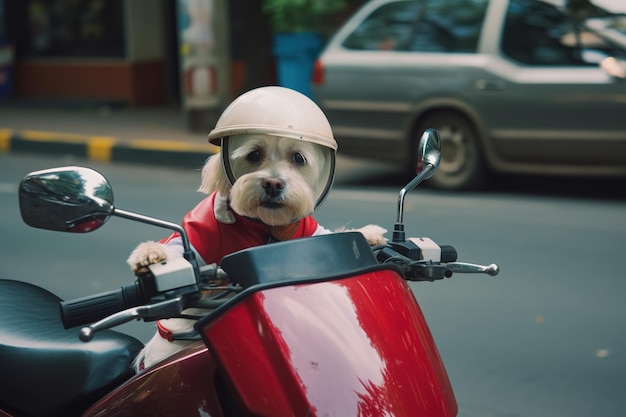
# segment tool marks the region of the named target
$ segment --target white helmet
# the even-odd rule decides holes
[[[215,127],[208,135],[209,142],[215,145],[222,146],[222,164],[231,184],[235,182],[236,176],[232,171],[229,157],[231,153],[228,149],[228,138],[237,135],[244,135],[259,134],[290,138],[313,143],[328,148],[329,166],[326,183],[318,192],[316,208],[323,202],[331,188],[335,171],[335,155],[337,148],[337,143],[334,138],[330,124],[321,109],[307,96],[289,88],[274,86],[267,86],[251,90],[236,98],[224,111],[218,120]]]

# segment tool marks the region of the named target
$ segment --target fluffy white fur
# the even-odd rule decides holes
[[[216,190],[220,196],[228,196],[232,210],[241,215],[258,219],[279,233],[282,227],[289,225],[313,212],[318,196],[326,185],[330,167],[326,156],[327,148],[300,140],[262,135],[250,136],[239,136],[230,138],[230,161],[237,180],[231,186],[222,166],[221,156],[217,154],[208,159],[202,170],[200,192],[210,194]],[[165,245],[150,241],[142,243],[131,253],[127,262],[135,273],[143,267],[172,257],[181,256],[179,252]],[[157,333],[146,345],[136,361],[136,369],[141,363],[146,368],[182,349],[190,343],[186,341],[168,342]],[[371,245],[386,243],[384,235],[387,231],[378,225],[369,225],[359,229],[342,229],[335,232],[360,231]],[[195,321],[186,319],[170,319],[163,322],[168,329],[174,331],[192,330]],[[220,222],[232,223],[234,218],[223,198],[223,207],[217,207],[216,214]]]

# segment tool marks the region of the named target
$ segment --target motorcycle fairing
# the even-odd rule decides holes
[[[304,282],[249,291],[245,297],[217,316],[201,321],[203,338],[246,412],[256,415],[277,416],[287,415],[404,416],[450,417],[456,415],[457,405],[445,369],[421,311],[408,285],[395,269],[382,269],[378,267],[356,275],[330,281]]]

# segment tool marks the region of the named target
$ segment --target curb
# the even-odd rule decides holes
[[[209,156],[218,152],[219,148],[210,144],[197,144],[185,142],[154,140],[149,139],[121,141],[116,137],[91,136],[78,134],[40,131],[0,129],[0,152],[35,153],[53,155],[70,155],[94,161],[105,162],[119,162],[177,166],[177,167],[202,166]]]

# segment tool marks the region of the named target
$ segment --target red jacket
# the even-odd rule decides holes
[[[233,212],[235,222],[231,224],[218,221],[214,212],[215,192],[202,201],[186,214],[183,220],[183,227],[186,231],[192,246],[207,264],[215,263],[220,264],[223,257],[231,253],[244,249],[269,243],[272,239],[268,226],[264,224],[239,215]],[[292,238],[293,239],[312,236],[321,230],[317,222],[311,215],[300,221],[297,229]],[[179,233],[175,233],[160,242],[166,244],[180,239]]]

